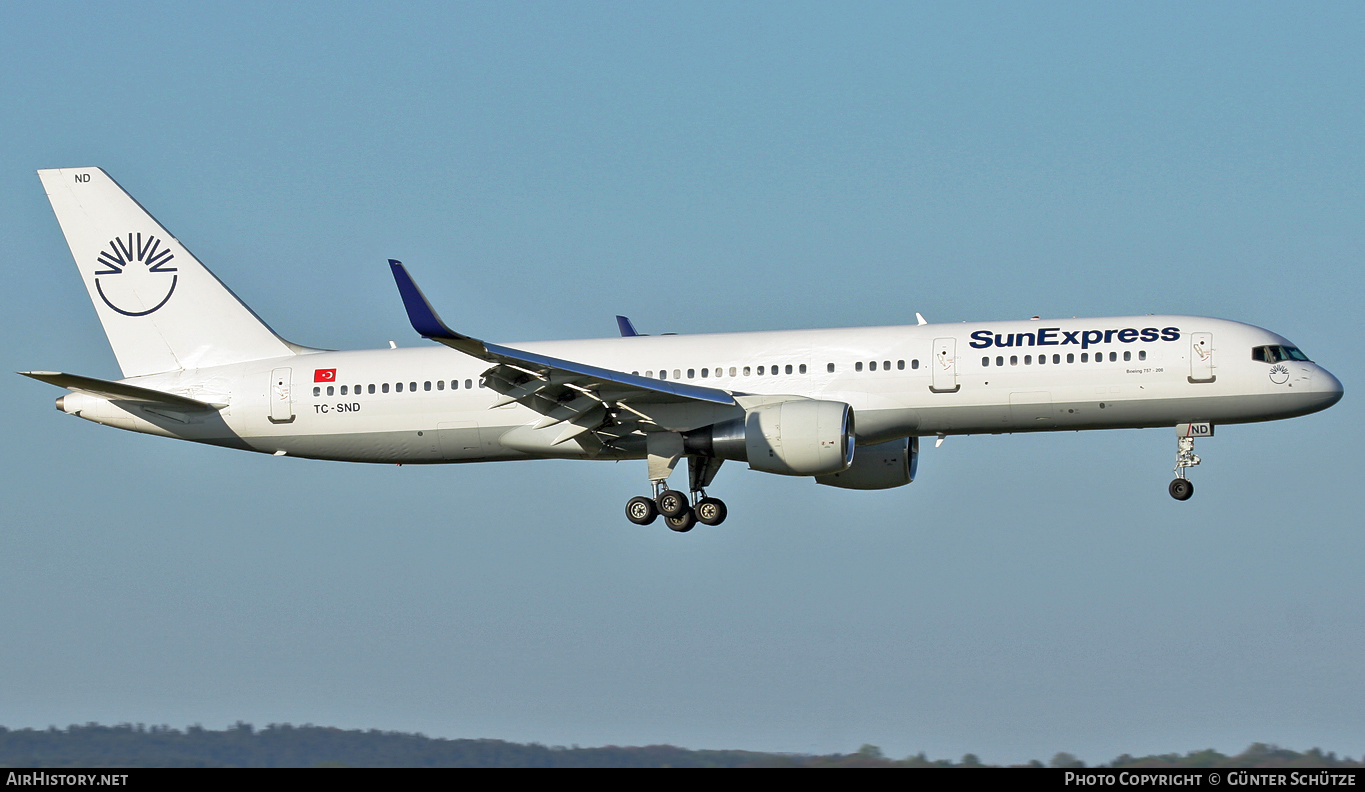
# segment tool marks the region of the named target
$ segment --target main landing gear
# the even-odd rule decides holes
[[[688,464],[690,496],[680,491],[670,489],[667,481],[683,452],[681,436],[664,433],[657,433],[649,436],[648,458],[650,479],[654,494],[653,498],[638,496],[630,499],[626,506],[626,516],[634,524],[649,525],[661,515],[670,529],[679,533],[690,531],[698,522],[712,526],[721,524],[726,518],[728,511],[723,501],[706,495],[705,487],[712,482],[723,461],[710,456],[688,455]]]
[[[640,525],[650,525],[661,515],[670,529],[677,532],[688,532],[698,523],[714,526],[722,523],[728,515],[728,509],[722,500],[707,495],[704,489],[694,489],[690,498],[682,492],[666,488],[666,481],[655,481],[654,485],[657,495],[653,498],[638,496],[630,499],[626,506],[626,516],[633,523]]]
[[[1176,462],[1174,470],[1176,477],[1169,485],[1168,489],[1170,496],[1179,501],[1189,500],[1194,492],[1194,484],[1186,477],[1186,469],[1200,464],[1201,460],[1194,452],[1194,435],[1212,436],[1212,426],[1208,424],[1181,424],[1176,427],[1178,442]]]

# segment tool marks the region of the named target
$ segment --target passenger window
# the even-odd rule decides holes
[[[905,370],[905,360],[897,360],[897,370]]]
[[[911,364],[911,368],[915,370],[919,369],[919,363],[918,359],[912,359]]]
[[[860,372],[863,370],[863,363],[860,361],[855,362],[855,371]]]
[[[1060,354],[1054,354],[1052,358],[1053,364],[1058,364],[1061,362],[1060,358]]]
[[[827,373],[834,373],[836,369],[834,363],[831,362],[827,364]]]
[[[472,388],[472,380],[467,378],[464,382],[464,386],[467,390]]]
[[[348,391],[348,386],[341,386],[340,389],[340,395],[347,395]]]
[[[761,376],[765,374],[765,366],[758,366],[757,369],[757,375]]]
[[[659,380],[667,380],[667,374],[666,370],[659,370]]]
[[[459,380],[451,380],[451,389],[456,391],[459,387]]]
[[[680,370],[673,370],[673,380],[677,380],[681,378],[680,374]]]
[[[687,369],[687,378],[691,379],[695,378],[696,374],[695,369]]]
[[[1083,363],[1089,363],[1089,358],[1088,353],[1082,353],[1080,360]]]
[[[395,385],[396,392],[403,392],[404,388],[404,384],[400,382]]]
[[[330,396],[334,395],[335,391],[334,386],[327,386],[327,395]]]
[[[313,389],[313,396],[317,397],[321,395],[321,388],[316,386]]]
[[[1109,352],[1109,358],[1110,362],[1117,362],[1117,352]]]
[[[729,376],[731,377],[735,377],[736,375],[736,367],[730,367],[729,370]],[[746,369],[746,373],[747,375],[747,371]]]
[[[883,370],[890,371],[891,367],[890,361],[883,361]]]
[[[1047,355],[1038,355],[1038,364],[1043,365],[1047,363]]]
[[[785,366],[785,373],[788,374],[792,374],[793,372],[793,367],[790,363]]]
[[[807,368],[806,364],[799,364],[799,374],[807,374]]]
[[[647,371],[646,370],[645,376],[648,378],[653,378],[655,373],[651,370]]]
[[[445,381],[437,381],[436,385],[438,391],[443,391],[445,388]]]
[[[416,392],[417,388],[417,383],[415,382],[411,382],[410,385],[410,392]]]
[[[1075,357],[1074,353],[1067,353],[1067,363],[1075,363]]]
[[[370,384],[366,387],[369,394],[373,394],[376,392],[376,388],[374,384]]]
[[[1032,365],[1032,356],[1030,355],[1026,355],[1024,361],[1025,365]]]
[[[432,388],[432,383],[429,381],[425,381],[423,387],[423,391],[430,391]]]
[[[1010,360],[1010,366],[1018,366],[1018,356],[1011,355]]]
[[[709,373],[709,369],[708,368],[704,368],[701,370],[701,374],[702,378],[708,378]]]
[[[778,365],[771,365],[769,368],[770,374],[776,376],[779,372]]]
[[[390,390],[390,383],[382,383],[381,388],[383,393],[388,393]]]
[[[748,366],[743,366],[743,376],[750,376],[751,372],[751,368]]]
[[[869,371],[877,371],[877,361],[869,361]]]
[[[997,356],[995,365],[998,367],[1004,365],[1004,356]]]
[[[1147,356],[1146,350],[1139,350],[1139,360],[1144,361],[1146,360]]]
[[[1127,361],[1131,361],[1132,357],[1131,351],[1125,351],[1123,360]]]
[[[985,367],[989,367],[990,362],[990,358],[987,356],[982,358],[981,366]]]

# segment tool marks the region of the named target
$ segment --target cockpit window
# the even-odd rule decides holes
[[[1310,362],[1308,357],[1296,347],[1273,345],[1252,348],[1252,360],[1269,363],[1276,363],[1284,361],[1293,361]]]

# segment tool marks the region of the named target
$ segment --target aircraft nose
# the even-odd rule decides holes
[[[1313,378],[1314,391],[1327,397],[1323,408],[1329,407],[1339,401],[1344,394],[1344,388],[1339,379],[1324,369],[1320,368]]]

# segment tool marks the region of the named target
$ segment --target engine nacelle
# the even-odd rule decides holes
[[[818,476],[837,473],[852,465],[854,455],[853,412],[850,406],[841,402],[799,399],[753,407],[741,418],[717,424],[685,435],[685,445],[688,451],[710,455],[723,459],[746,461],[751,469],[791,476]]]
[[[853,463],[847,470],[833,474],[817,476],[816,481],[821,484],[841,488],[863,490],[887,489],[902,486],[913,482],[917,472],[919,437],[911,437],[874,445],[860,447]]]

